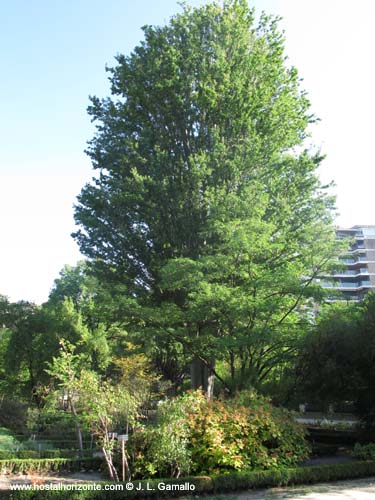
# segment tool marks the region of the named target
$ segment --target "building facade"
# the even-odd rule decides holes
[[[369,291],[375,292],[375,225],[358,226],[347,229],[336,229],[337,239],[348,239],[348,251],[343,254],[339,259],[342,269],[336,270],[332,276],[324,278],[321,282],[322,286],[335,292],[327,297],[329,301],[343,300],[354,301],[361,301]]]

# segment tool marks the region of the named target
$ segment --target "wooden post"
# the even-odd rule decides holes
[[[122,481],[125,482],[125,448],[125,440],[123,440],[121,441],[122,445]]]
[[[125,482],[126,478],[127,474],[128,476],[128,480],[130,480],[130,471],[127,460],[125,450],[125,443],[128,439],[128,434],[118,434],[117,437],[118,441],[122,442],[121,443],[122,457],[122,481]]]

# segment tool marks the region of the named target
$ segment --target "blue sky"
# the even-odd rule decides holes
[[[11,300],[32,300],[40,303],[47,299],[49,290],[63,265],[75,263],[81,256],[70,234],[74,229],[72,205],[81,188],[92,176],[89,159],[84,154],[86,143],[93,135],[93,127],[86,112],[89,95],[107,96],[110,92],[104,65],[112,66],[116,53],[129,53],[142,37],[141,26],[145,24],[165,24],[180,8],[175,0],[14,0],[1,2],[0,59],[1,68],[0,89],[1,118],[0,123],[0,227],[2,238],[0,261],[0,293],[9,296]],[[328,155],[321,172],[323,181],[335,180],[340,216],[337,223],[347,226],[358,223],[375,223],[375,212],[372,201],[374,180],[372,155],[375,77],[372,71],[374,39],[375,6],[373,0],[358,0],[355,5],[348,0],[258,0],[250,3],[258,9],[283,16],[282,26],[286,32],[286,52],[304,79],[303,85],[309,94],[313,110],[323,121],[313,130],[313,141]],[[203,0],[188,1],[192,5],[202,4]]]

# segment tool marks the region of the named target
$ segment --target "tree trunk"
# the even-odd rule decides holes
[[[76,429],[77,442],[79,450],[80,457],[83,456],[83,444],[82,431],[79,422],[78,416],[71,398],[69,397],[69,403],[72,415],[74,416],[74,418]]]
[[[104,454],[108,469],[110,477],[111,480],[119,482],[119,479],[117,471],[113,464],[112,459],[112,455],[106,448],[104,444],[102,447],[103,454]]]
[[[81,428],[78,422],[76,420],[76,429],[77,441],[79,449],[80,456],[82,457],[83,455],[83,441]]]
[[[121,444],[122,452],[122,481],[125,482],[126,480],[131,481],[131,474],[129,465],[126,454],[125,442],[123,439]]]
[[[214,375],[210,369],[208,368],[206,364],[196,357],[195,356],[190,366],[191,376],[191,385],[192,389],[202,389],[206,396],[208,400],[212,399],[213,395],[214,383]]]

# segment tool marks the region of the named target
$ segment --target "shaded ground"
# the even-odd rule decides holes
[[[316,484],[316,485],[301,486],[290,488],[273,488],[266,490],[254,492],[246,492],[222,498],[237,500],[279,500],[283,499],[306,500],[374,500],[375,496],[375,478],[367,478],[365,479]]]

